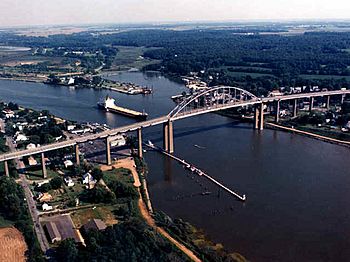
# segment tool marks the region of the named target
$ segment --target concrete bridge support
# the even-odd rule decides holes
[[[9,177],[9,172],[8,161],[4,161],[4,171],[6,176]]]
[[[327,99],[326,102],[326,109],[329,110],[330,108],[330,96],[327,96],[326,99]]]
[[[169,123],[169,134],[168,132],[169,138],[168,136],[169,140],[169,153],[174,153],[174,147],[173,132],[173,122],[171,121],[167,122]]]
[[[45,160],[45,156],[44,153],[41,153],[41,158],[42,170],[43,178],[47,178],[47,172]]]
[[[75,148],[75,151],[76,165],[78,165],[79,167],[80,163],[80,156],[79,145],[77,144],[73,147]]]
[[[345,95],[342,95],[341,98],[341,104],[343,104],[345,99]]]
[[[278,100],[276,101],[275,112],[275,122],[277,123],[279,122],[280,112],[280,101]]]
[[[312,112],[313,108],[314,101],[314,97],[310,97],[310,101],[309,112]]]
[[[259,129],[259,107],[256,105],[254,108],[254,129]]]
[[[264,104],[262,103],[260,104],[259,121],[259,130],[263,130],[264,126]]]
[[[168,152],[169,148],[169,143],[168,139],[169,141],[168,136],[169,128],[168,123],[164,123],[163,126],[163,147],[164,151]]]
[[[107,165],[111,165],[112,164],[111,153],[111,146],[110,139],[108,136],[106,139],[106,161]]]
[[[138,157],[141,158],[143,157],[142,139],[142,128],[140,128],[137,130],[138,144]]]
[[[298,103],[297,99],[294,99],[293,104],[293,117],[296,117],[297,115],[297,111]]]
[[[174,153],[174,148],[173,131],[173,123],[170,119],[168,122],[163,124],[163,142],[164,150],[169,153]]]

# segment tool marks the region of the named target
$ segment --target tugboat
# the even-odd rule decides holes
[[[118,113],[119,114],[135,118],[139,120],[145,120],[148,116],[149,115],[145,112],[140,112],[130,109],[125,108],[115,105],[115,99],[112,98],[107,95],[104,101],[97,104],[99,108],[104,110],[108,112]]]

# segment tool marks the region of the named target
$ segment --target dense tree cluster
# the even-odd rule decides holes
[[[70,240],[66,240],[61,243],[56,254],[59,261],[65,261],[69,262],[80,261],[144,261],[167,261],[171,262],[189,261],[188,259],[166,240],[165,240],[153,229],[139,219],[132,219],[132,220],[109,227],[104,231],[100,232],[92,230],[88,232],[85,238],[86,248],[78,248],[74,246],[74,242]]]
[[[31,219],[28,212],[27,207],[25,203],[25,196],[23,191],[20,185],[16,184],[14,179],[3,176],[4,177],[0,177],[0,216],[8,220],[13,222],[16,228],[20,230],[23,234],[26,242],[28,246],[27,257],[28,261],[44,261],[40,247],[35,236],[35,235]]]

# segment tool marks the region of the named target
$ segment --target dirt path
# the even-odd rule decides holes
[[[27,247],[23,236],[20,231],[19,232],[16,228],[10,227],[12,228],[0,228],[0,262],[22,262],[26,261],[25,254]]]

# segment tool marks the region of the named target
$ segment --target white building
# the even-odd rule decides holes
[[[44,211],[48,211],[53,210],[53,207],[49,205],[46,203],[45,202],[42,206],[42,210]]]
[[[27,145],[26,148],[27,149],[35,149],[36,147],[36,145],[32,143],[31,143]]]
[[[83,175],[83,184],[87,184],[87,185],[91,183],[95,183],[96,182],[93,177],[90,173],[85,173],[87,174]]]
[[[3,112],[6,118],[11,118],[15,117],[15,115],[13,111],[9,109],[5,109],[1,112]]]
[[[24,134],[18,133],[15,135],[15,141],[18,142],[23,141],[27,141],[28,139]]]
[[[71,160],[68,160],[64,161],[64,165],[66,169],[67,168],[73,166],[73,162]]]
[[[118,147],[125,146],[126,144],[126,140],[124,136],[122,135],[118,135],[114,137],[113,140],[112,142],[111,140],[111,146],[114,147]]]
[[[73,187],[74,185],[74,183],[71,177],[65,177],[64,180],[67,186],[69,187]]]

